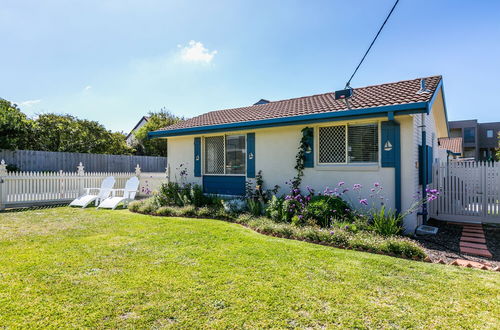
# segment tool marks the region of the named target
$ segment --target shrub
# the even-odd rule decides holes
[[[185,217],[195,216],[197,215],[197,211],[195,206],[193,205],[187,205],[180,208],[178,208],[175,210],[175,214],[176,216]]]
[[[202,187],[196,184],[185,184],[181,185],[175,182],[168,182],[161,185],[158,193],[156,196],[157,201],[160,206],[179,206],[194,205],[198,207],[203,206],[209,201],[203,194]]]
[[[405,256],[411,258],[415,258],[422,259],[426,256],[425,252],[421,246],[417,243],[406,238],[400,237],[391,237],[386,239],[382,245],[382,249],[386,252],[393,253],[393,254]]]
[[[339,197],[333,196],[314,196],[305,208],[304,214],[304,218],[312,220],[318,225],[325,228],[331,226],[332,220],[345,221],[352,221],[353,218],[351,214],[349,205]]]
[[[400,215],[397,215],[395,211],[390,210],[386,210],[385,206],[383,206],[377,211],[372,213],[373,222],[372,225],[372,229],[377,233],[383,236],[391,236],[398,235],[403,231],[402,224],[402,219]]]
[[[274,195],[271,199],[266,209],[266,215],[273,220],[277,222],[279,222],[283,221],[283,205],[284,199],[278,197]]]
[[[253,199],[248,199],[247,202],[247,207],[250,213],[255,216],[261,216],[262,214],[263,208],[262,204],[259,200]]]
[[[208,207],[202,207],[197,210],[197,216],[202,217],[213,217],[214,212],[213,209],[212,209]]]
[[[233,199],[229,200],[223,200],[222,203],[224,210],[228,213],[238,214],[244,211],[246,207],[246,201],[242,199]]]
[[[241,224],[245,225],[249,223],[254,217],[250,214],[244,213],[240,215],[235,219],[235,222]]]
[[[176,214],[176,210],[171,207],[165,206],[161,206],[163,207],[158,208],[155,212],[156,215],[161,216],[171,216]]]
[[[145,200],[144,200],[139,207],[138,210],[139,213],[147,214],[151,214],[155,212],[159,207],[158,206],[152,198],[150,198]]]
[[[128,209],[133,212],[138,212],[139,209],[143,202],[143,201],[138,200],[136,201],[130,202],[128,205]]]

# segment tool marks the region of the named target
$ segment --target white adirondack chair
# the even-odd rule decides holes
[[[139,187],[139,179],[135,176],[134,176],[127,180],[124,189],[112,189],[111,196],[102,201],[97,208],[104,208],[115,209],[121,202],[125,207],[131,201],[135,199],[136,194]]]
[[[115,182],[115,178],[113,176],[109,176],[102,181],[100,188],[85,188],[85,193],[81,196],[77,198],[70,203],[70,206],[76,206],[84,208],[88,206],[88,205],[94,201],[97,206],[103,200],[109,197],[110,194]]]

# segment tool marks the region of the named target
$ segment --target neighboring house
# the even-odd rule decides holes
[[[460,121],[450,121],[449,124],[451,138],[458,137],[462,138],[462,142],[463,158],[473,158],[480,161],[489,160],[494,160],[499,141],[498,135],[500,132],[500,122],[484,123],[480,123],[476,120],[462,120]]]
[[[438,144],[439,148],[443,149],[448,152],[448,156],[449,156],[455,159],[458,158],[462,158],[463,156],[462,146],[463,144],[462,137],[452,137],[448,138],[442,138],[438,139]]]
[[[257,172],[262,170],[265,188],[281,185],[281,193],[287,192],[286,183],[297,175],[295,168],[297,151],[304,132],[308,133],[303,183],[303,187],[310,186],[320,193],[326,187],[335,188],[340,180],[348,185],[361,184],[365,187],[364,196],[368,197],[375,182],[382,184],[387,207],[402,210],[407,209],[413,202],[417,191],[422,191],[419,182],[432,180],[431,164],[437,156],[437,139],[449,137],[441,76],[424,78],[353,89],[353,97],[336,100],[333,92],[316,95],[271,102],[264,101],[257,105],[210,112],[150,133],[150,138],[168,138],[170,181],[181,181],[180,169],[187,168],[187,176],[182,176],[186,181],[202,185],[204,192],[228,195],[243,195],[245,191],[245,181],[254,179]],[[415,213],[405,218],[406,231],[412,231],[422,221]]]
[[[149,117],[145,116],[143,116],[140,120],[134,127],[127,136],[126,138],[126,142],[128,146],[134,146],[137,142],[137,140],[135,138],[134,134],[136,131],[147,123],[149,119]]]

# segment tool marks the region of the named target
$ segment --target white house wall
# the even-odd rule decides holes
[[[280,193],[286,193],[288,188],[285,183],[295,177],[295,159],[302,134],[301,131],[306,125],[290,126],[232,132],[227,134],[245,134],[249,132],[255,132],[255,172],[262,171],[266,189],[278,184],[281,188]],[[315,167],[304,169],[303,188],[309,186],[322,193],[325,187],[335,188],[339,181],[344,181],[349,189],[355,184],[363,185],[361,197],[365,198],[369,197],[371,187],[378,181],[383,187],[383,195],[386,199],[385,204],[391,208],[395,208],[395,168],[383,168],[379,165],[318,165],[315,160]],[[400,123],[401,135],[402,207],[409,207],[416,190],[414,184],[418,177],[418,171],[415,167],[415,159],[412,154],[417,145],[413,146],[414,140],[414,122],[411,116],[399,116],[395,119]],[[194,137],[201,135],[192,135],[188,136],[174,137],[169,138],[168,148],[170,175],[172,181],[179,181],[179,170],[181,163],[188,168],[187,182],[201,184],[203,179],[194,177]],[[410,217],[406,222],[407,228],[415,228],[417,219]],[[350,195],[355,205],[359,206],[356,193],[351,192]],[[347,122],[333,122],[320,125],[323,126],[344,124]],[[314,151],[316,158],[319,152],[316,147]],[[380,120],[366,120],[372,123]],[[307,125],[316,129],[317,125]],[[317,134],[315,134],[315,142],[317,139]],[[377,200],[377,206],[381,200]]]

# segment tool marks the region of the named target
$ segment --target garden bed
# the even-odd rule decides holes
[[[240,224],[266,235],[298,240],[340,248],[357,250],[417,260],[422,260],[427,256],[424,249],[415,241],[405,237],[399,236],[384,237],[375,233],[361,230],[354,230],[352,225],[333,226],[327,229],[314,226],[296,226],[289,223],[277,222],[265,217],[255,217],[249,214],[235,214],[227,212],[223,209],[204,207],[197,208],[193,206],[175,207],[169,206],[157,207],[149,200],[135,201],[129,205],[129,210],[137,213],[160,216],[169,216],[218,219]]]

